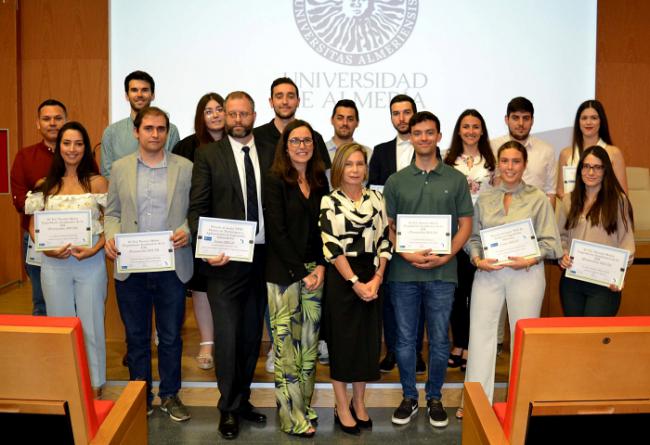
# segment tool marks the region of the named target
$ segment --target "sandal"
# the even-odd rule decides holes
[[[457,368],[461,366],[462,364],[462,356],[461,354],[457,355],[453,354],[450,353],[448,361],[448,368]]]
[[[196,357],[197,365],[200,369],[207,370],[214,368],[214,363],[213,356],[209,353],[199,353]],[[209,341],[205,342],[200,342],[200,346],[210,345],[214,345],[214,341]]]
[[[462,407],[459,407],[456,411],[455,416],[458,420],[462,420],[464,415],[464,411]]]

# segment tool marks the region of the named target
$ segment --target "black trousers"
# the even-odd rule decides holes
[[[452,334],[453,346],[464,349],[468,349],[470,315],[469,317],[473,281],[476,268],[472,265],[468,255],[462,249],[456,254],[457,264],[458,285],[455,291],[454,298],[450,320]]]
[[[233,262],[219,268],[215,267],[207,278],[207,292],[214,323],[215,370],[219,390],[221,394],[217,407],[223,412],[236,412],[249,409],[250,386],[252,382],[259,353],[265,308],[267,303],[267,295],[264,271],[265,259],[265,246],[256,246],[253,263]]]

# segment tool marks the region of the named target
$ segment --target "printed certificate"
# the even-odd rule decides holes
[[[480,235],[484,253],[484,258],[493,259],[497,259],[496,265],[505,264],[511,262],[508,257],[517,257],[532,258],[540,256],[540,252],[532,222],[530,218],[523,220],[494,227],[486,229],[480,231]]]
[[[451,251],[451,215],[414,215],[398,214],[396,222],[396,252],[414,252],[431,249],[433,254],[449,254]]]
[[[68,244],[75,246],[92,247],[92,233],[91,210],[87,210],[35,211],[34,216],[35,243],[36,251],[52,250],[60,248]]]
[[[374,184],[369,186],[369,189],[372,190],[376,191],[382,194],[383,194],[384,186],[382,185],[376,185]]]
[[[175,270],[175,259],[172,238],[172,231],[161,231],[157,232],[121,233],[115,234],[115,244],[118,254],[116,262],[117,272],[122,273],[135,273],[165,271]]]
[[[198,226],[196,252],[194,257],[201,258],[209,258],[224,254],[229,257],[231,261],[249,262],[253,261],[255,242],[256,222],[240,220],[200,217]]]
[[[28,236],[28,242],[25,261],[27,264],[40,267],[42,263],[42,258],[44,254],[42,252],[36,251],[33,240]]]
[[[627,250],[581,240],[573,239],[569,255],[572,259],[572,266],[566,270],[566,277],[608,287],[613,284],[620,288],[622,287],[628,263],[629,253]]]
[[[563,189],[565,194],[572,192],[575,186],[575,182],[577,173],[577,166],[562,166],[563,180]]]

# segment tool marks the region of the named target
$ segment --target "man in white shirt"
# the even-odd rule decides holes
[[[531,101],[523,97],[515,97],[507,104],[507,113],[505,117],[505,122],[509,130],[509,134],[491,140],[491,145],[496,158],[499,147],[509,140],[515,140],[519,142],[528,150],[528,162],[523,177],[524,182],[537,187],[546,193],[552,205],[555,205],[557,162],[555,155],[555,151],[551,145],[529,134],[534,122],[534,108]]]

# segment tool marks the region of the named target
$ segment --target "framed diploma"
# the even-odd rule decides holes
[[[253,261],[255,242],[255,235],[257,223],[249,221],[200,217],[198,226],[195,258],[209,258],[224,254],[229,257],[231,261],[249,262]]]
[[[141,273],[146,272],[169,271],[175,270],[175,259],[172,238],[172,231],[160,231],[158,232],[121,233],[115,234],[115,244],[118,254],[116,261],[117,272],[122,273]]]
[[[92,233],[91,210],[86,210],[38,211],[34,213],[35,249],[37,251],[51,250],[60,248],[68,244],[75,246],[88,247],[92,247]]]
[[[25,261],[27,264],[35,266],[41,266],[42,262],[43,253],[35,249],[34,243],[30,237],[28,237],[28,242]]]
[[[626,250],[596,243],[573,239],[569,254],[572,259],[572,266],[566,270],[566,277],[591,283],[606,287],[613,284],[620,288],[622,287],[627,268],[629,256],[629,252]]]
[[[540,256],[540,252],[531,218],[523,220],[514,222],[482,230],[480,232],[481,241],[485,258],[497,260],[496,265],[505,264],[511,262],[508,257],[517,257],[532,258]]]
[[[577,171],[577,166],[562,166],[563,180],[563,189],[565,194],[572,192],[575,186],[575,183]]]
[[[433,254],[449,254],[451,250],[451,215],[416,215],[398,214],[396,222],[396,252],[414,252],[431,249]]]

